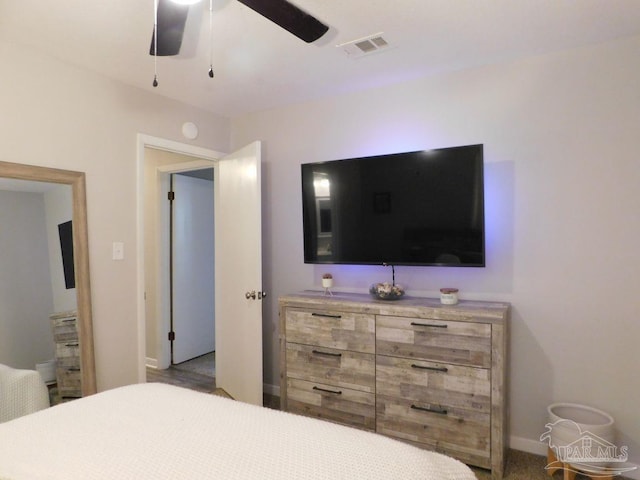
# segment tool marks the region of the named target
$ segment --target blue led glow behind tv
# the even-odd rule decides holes
[[[327,264],[372,264],[485,267],[485,257],[483,158],[483,144],[305,164],[301,165],[303,203],[304,263]]]

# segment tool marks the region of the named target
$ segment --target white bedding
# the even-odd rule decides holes
[[[332,480],[344,479],[391,480],[432,479],[471,480],[476,478],[469,468],[458,461],[440,454],[425,451],[382,436],[322,421],[246,404],[220,397],[162,384],[148,383],[119,388],[47,409],[0,425],[0,480],[95,480],[226,479],[269,479]]]
[[[0,423],[2,423],[43,409],[49,407],[49,395],[48,390],[39,373],[35,370],[15,369],[6,365],[0,364]]]

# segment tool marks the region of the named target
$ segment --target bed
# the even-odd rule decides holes
[[[60,405],[0,424],[0,480],[68,480],[129,479],[142,480],[218,479],[233,480],[262,479],[331,480],[344,479],[391,480],[395,479],[472,480],[476,478],[467,466],[452,458],[424,450],[378,435],[314,419],[251,405],[217,396],[159,383],[149,383],[122,387]]]

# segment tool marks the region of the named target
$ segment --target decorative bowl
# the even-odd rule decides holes
[[[386,282],[382,283],[371,284],[369,291],[371,295],[375,298],[382,300],[397,300],[401,298],[405,293],[404,289],[401,285]]]

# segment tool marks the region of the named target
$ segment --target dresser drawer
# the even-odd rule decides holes
[[[286,337],[288,342],[327,347],[331,348],[371,353],[375,353],[375,319],[373,315],[335,311],[325,311],[321,309],[314,310],[308,309],[288,308],[286,312]]]
[[[388,316],[381,315],[376,318],[376,350],[378,354],[429,360],[433,361],[490,368],[491,364],[491,324],[477,323]]]
[[[287,403],[289,412],[300,414],[331,421],[371,431],[375,430],[375,394],[317,383],[287,378]]]
[[[377,394],[376,399],[377,418],[376,425],[376,432],[414,443],[421,447],[451,455],[463,461],[485,468],[490,468],[490,415],[476,411],[436,405]]]
[[[58,365],[71,366],[80,366],[80,355],[79,342],[73,340],[68,342],[60,342],[56,343],[55,347],[56,351],[56,361]]]
[[[289,343],[286,345],[286,359],[287,377],[306,380],[330,385],[373,393],[375,389],[375,356],[371,354]]]
[[[429,362],[421,360],[384,356],[378,355],[376,361],[376,390],[377,394],[436,405],[446,408],[454,407],[489,414],[491,407],[491,391],[490,370],[481,368]]]
[[[74,398],[82,396],[81,387],[81,370],[78,361],[77,364],[58,361],[56,369],[56,377],[58,393],[62,398]]]
[[[54,339],[55,342],[62,342],[78,340],[77,317],[62,317],[60,318],[52,318],[52,327]]]

